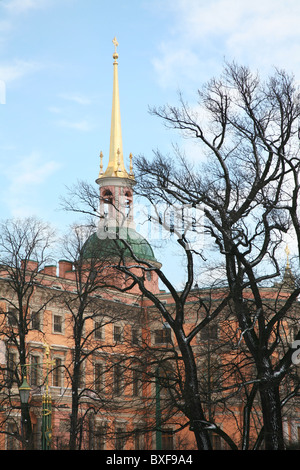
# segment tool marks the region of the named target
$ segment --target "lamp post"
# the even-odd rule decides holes
[[[159,367],[157,367],[156,372],[155,384],[156,402],[156,450],[161,450],[162,448],[162,441],[161,422],[161,413],[160,392],[160,388],[161,390],[160,383],[160,376]]]
[[[21,386],[20,385],[19,390],[21,405],[21,411],[22,441],[24,449],[30,449],[32,442],[32,431],[29,413],[29,405],[28,405],[31,388],[27,381],[27,368],[26,364],[22,370],[23,380]]]
[[[51,396],[49,392],[49,369],[50,365],[54,365],[54,361],[50,361],[50,349],[49,345],[45,343],[46,362],[41,363],[46,365],[45,390],[42,400],[42,433],[41,444],[42,450],[51,450],[52,434],[52,401]],[[23,382],[19,388],[19,392],[20,396],[21,406],[28,408],[29,399],[31,388],[27,380],[26,367],[36,367],[31,364],[26,364],[21,367],[25,367],[25,372],[23,372]]]
[[[50,361],[50,349],[49,345],[45,344],[46,364],[47,370],[46,368],[46,373],[45,392],[43,396],[42,405],[42,450],[51,450],[52,434],[52,403],[51,396],[49,393],[49,382],[48,384],[49,369],[50,365],[53,365],[54,363]]]

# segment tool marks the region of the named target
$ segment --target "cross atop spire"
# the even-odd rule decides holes
[[[113,40],[114,41],[112,41],[115,47],[115,53],[117,53],[117,49],[118,45],[119,45],[117,40],[115,36]]]

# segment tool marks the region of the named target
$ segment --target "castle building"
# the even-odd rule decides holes
[[[18,266],[2,266],[0,279],[1,301],[1,354],[0,358],[2,379],[0,421],[4,431],[0,438],[0,449],[34,448],[39,449],[154,449],[159,435],[160,448],[173,448],[175,444],[171,425],[155,431],[159,406],[155,381],[147,369],[147,345],[149,341],[164,348],[166,343],[165,329],[159,319],[151,318],[151,329],[146,307],[152,303],[143,298],[137,285],[131,286],[130,280],[121,272],[117,274],[109,267],[113,260],[136,258],[160,266],[148,241],[136,231],[134,218],[133,187],[135,183],[132,167],[132,155],[129,156],[130,170],[126,170],[123,152],[119,95],[117,42],[114,38],[115,50],[113,57],[113,91],[109,158],[107,168],[103,172],[103,156],[101,151],[100,171],[96,181],[99,186],[100,216],[97,232],[90,234],[82,246],[76,247],[73,259],[60,260],[58,265],[40,266],[38,261],[27,258],[20,261],[24,281],[33,287],[29,294],[23,292],[26,309],[20,307],[18,288],[9,282]],[[152,269],[146,272],[145,285],[155,294],[159,293],[158,278]],[[26,393],[28,402],[20,403],[21,390]],[[19,324],[26,325],[20,334]],[[139,268],[132,268],[140,276]],[[149,380],[142,380],[142,376],[149,376]],[[22,345],[18,336],[22,336]]]
[[[46,266],[31,258],[31,253],[17,265],[0,267],[0,370],[1,378],[0,399],[0,450],[28,448],[40,449],[123,450],[189,450],[196,449],[194,434],[185,415],[178,391],[182,384],[182,363],[173,333],[153,303],[143,295],[135,278],[143,277],[146,288],[160,299],[172,311],[174,300],[168,292],[160,291],[157,273],[151,267],[161,267],[150,244],[135,228],[133,188],[136,183],[132,165],[132,154],[129,155],[129,170],[126,169],[123,151],[119,94],[117,42],[114,38],[113,87],[110,144],[108,163],[104,170],[102,151],[100,155],[100,170],[96,182],[99,186],[100,216],[97,229],[75,247],[73,258],[60,260],[57,265]],[[208,414],[229,434],[238,442],[244,403],[237,393],[232,399],[229,392],[239,379],[233,372],[233,361],[240,362],[248,356],[241,348],[233,350],[226,341],[230,328],[238,330],[234,320],[229,323],[227,311],[222,318],[194,338],[192,344],[201,375],[201,388]],[[185,327],[188,332],[203,313],[199,298],[210,298],[212,304],[217,304],[222,297],[223,289],[192,289],[188,301],[189,314]],[[284,422],[287,441],[298,442],[300,435],[300,410],[295,406]],[[229,407],[221,401],[214,401],[214,386],[217,390],[226,376]],[[215,433],[212,438],[214,449],[226,449],[226,443]],[[265,291],[266,302],[281,302],[271,289]],[[128,277],[123,266],[129,267],[134,276]],[[252,429],[259,428],[260,418],[259,413]],[[287,326],[289,335],[294,324]],[[249,363],[245,372],[252,371]],[[222,357],[219,348],[223,344]]]

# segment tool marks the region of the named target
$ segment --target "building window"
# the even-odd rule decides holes
[[[94,328],[95,339],[98,340],[103,340],[104,338],[102,323],[98,321],[95,321]]]
[[[69,431],[69,424],[67,419],[60,419],[59,422],[57,435],[55,439],[56,441],[56,446],[57,450],[68,450],[67,435]]]
[[[115,445],[115,449],[121,451],[119,450],[124,450],[126,442],[125,428],[117,425],[116,430]]]
[[[107,219],[110,211],[110,206],[112,206],[113,200],[113,195],[110,190],[106,190],[103,195],[104,207],[104,217]]]
[[[32,312],[31,317],[31,326],[33,330],[40,330],[41,326],[41,316],[40,312]]]
[[[62,323],[63,325],[62,317],[59,315],[54,315],[53,318],[53,332],[56,333],[62,333]]]
[[[41,385],[41,361],[39,356],[37,355],[31,355],[31,359],[30,376],[30,382],[32,386],[37,386]]]
[[[200,339],[204,341],[215,340],[217,340],[218,336],[218,332],[217,325],[212,325],[210,324],[203,328],[200,333]]]
[[[9,351],[8,354],[8,367],[7,374],[8,386],[9,388],[12,387],[13,383],[16,383],[16,379],[17,361],[17,354],[18,353]]]
[[[105,424],[101,424],[96,426],[94,434],[94,450],[105,450],[106,438],[107,431],[107,427]]]
[[[139,333],[138,329],[133,328],[132,331],[132,344],[134,345],[138,345],[139,343]]]
[[[160,391],[161,397],[165,397],[164,398],[172,396],[176,388],[177,378],[176,380],[176,375],[173,366],[169,361],[164,363],[163,368],[162,366],[159,370],[159,375],[158,379],[160,387]]]
[[[300,426],[297,426],[296,428],[297,438],[297,442],[299,446],[300,440]]]
[[[104,375],[104,368],[102,363],[95,363],[94,368],[94,380],[95,386],[94,384],[95,390],[95,391],[99,392],[99,393],[103,391]]]
[[[165,429],[167,430],[162,430],[161,438],[162,446],[162,450],[173,450],[174,446],[173,431],[170,429]]]
[[[16,439],[15,434],[16,436],[18,435],[17,426],[15,423],[8,423],[7,428],[7,450],[19,450],[19,441]]]
[[[131,210],[132,200],[132,196],[130,192],[128,190],[125,194],[125,214],[127,218],[132,214],[130,214]]]
[[[79,370],[78,379],[78,384],[79,388],[83,389],[85,386],[85,368],[84,370],[83,365],[82,363]]]
[[[144,442],[144,434],[142,430],[138,428],[134,430],[134,450],[144,450],[145,447]]]
[[[141,371],[136,369],[134,369],[132,373],[133,389],[133,396],[135,396],[136,397],[141,395],[142,380],[141,379]]]
[[[221,442],[221,438],[220,436],[216,434],[212,434],[211,438],[212,446],[213,450],[222,450]]]
[[[121,395],[122,391],[123,381],[123,369],[121,365],[119,364],[115,364],[113,368],[113,391],[114,395],[118,396]]]
[[[18,325],[18,313],[17,309],[10,309],[7,313],[8,322],[9,326],[13,327],[17,327]]]
[[[63,383],[62,370],[62,359],[60,358],[56,358],[54,359],[55,363],[53,370],[52,375],[53,386],[58,387],[62,387]]]
[[[159,330],[155,330],[155,344],[164,344],[171,343],[171,328],[168,326],[164,326],[163,328]]]
[[[113,337],[115,342],[121,342],[122,340],[122,328],[119,326],[114,326],[114,330]]]

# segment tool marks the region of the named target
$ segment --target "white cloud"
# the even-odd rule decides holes
[[[300,75],[300,67],[295,59],[300,53],[300,0],[253,0],[249,2],[238,0],[167,0],[164,9],[168,8],[171,19],[171,27],[167,31],[167,35],[160,47],[158,56],[154,61],[154,65],[160,84],[165,84],[167,79],[172,86],[175,76],[184,86],[186,78],[194,76],[198,83],[208,71],[209,76],[215,73],[215,69],[219,68],[224,58],[231,60],[235,59],[242,64],[269,71],[271,67],[275,65],[281,67]],[[194,54],[199,60],[189,60]],[[169,77],[174,77],[171,82]]]
[[[253,0],[250,2],[245,2],[238,0],[213,0],[208,2],[201,0],[173,0],[169,2],[169,7],[174,14],[177,22],[174,32],[182,34],[193,39],[201,38],[208,34],[219,35],[226,34],[234,36],[238,32],[243,32],[255,38],[257,33],[260,36],[269,37],[270,34],[277,39],[287,35],[299,34],[297,25],[299,24],[300,4],[298,0],[287,0],[283,3],[282,0]]]
[[[5,33],[10,31],[12,27],[12,25],[10,21],[6,20],[1,20],[0,23],[0,33]]]
[[[40,9],[45,7],[49,5],[50,4],[49,0],[7,0],[3,5],[6,10],[10,13],[15,14],[19,14],[35,9]]]
[[[49,108],[48,106],[48,111],[54,114],[61,114],[62,112],[61,108],[54,106],[50,106]]]
[[[87,132],[93,129],[95,127],[86,120],[76,121],[62,120],[56,121],[58,122],[56,123],[61,127],[78,130],[78,131]]]
[[[12,64],[0,64],[0,79],[4,81],[6,84],[13,81],[21,78],[26,75],[37,72],[39,70],[43,67],[43,65],[34,61],[15,60]]]
[[[30,215],[37,212],[38,208],[33,206],[39,201],[38,195],[41,190],[41,185],[45,183],[50,176],[59,169],[61,165],[57,162],[52,160],[48,161],[43,161],[41,155],[33,151],[30,155],[19,158],[17,162],[10,165],[6,163],[2,165],[1,172],[4,176],[7,182],[7,187],[4,181],[5,194],[2,197],[6,206],[10,209],[12,217],[16,217]]]
[[[78,93],[63,93],[59,95],[62,98],[66,100],[74,102],[81,105],[89,105],[91,102],[90,98],[89,98]]]
[[[63,118],[65,111],[63,107],[52,106],[48,107],[49,112],[57,115],[61,115],[61,119],[56,121],[56,125],[63,128],[72,129],[83,132],[87,132],[93,129],[94,125],[85,118],[77,120],[73,118],[74,119],[69,119],[69,117]],[[78,104],[81,106],[85,106],[90,105],[91,101],[88,97],[78,93],[68,93],[62,93],[58,96],[63,99],[72,103]]]
[[[173,50],[169,50],[167,43],[163,43],[160,47],[162,58],[156,58],[153,60],[153,64],[159,78],[159,82],[162,87],[166,88],[170,86],[170,82],[174,86],[178,87],[180,82],[183,78],[192,78],[193,71],[196,65],[199,64],[199,60],[196,54],[191,50],[187,48],[177,48]]]

